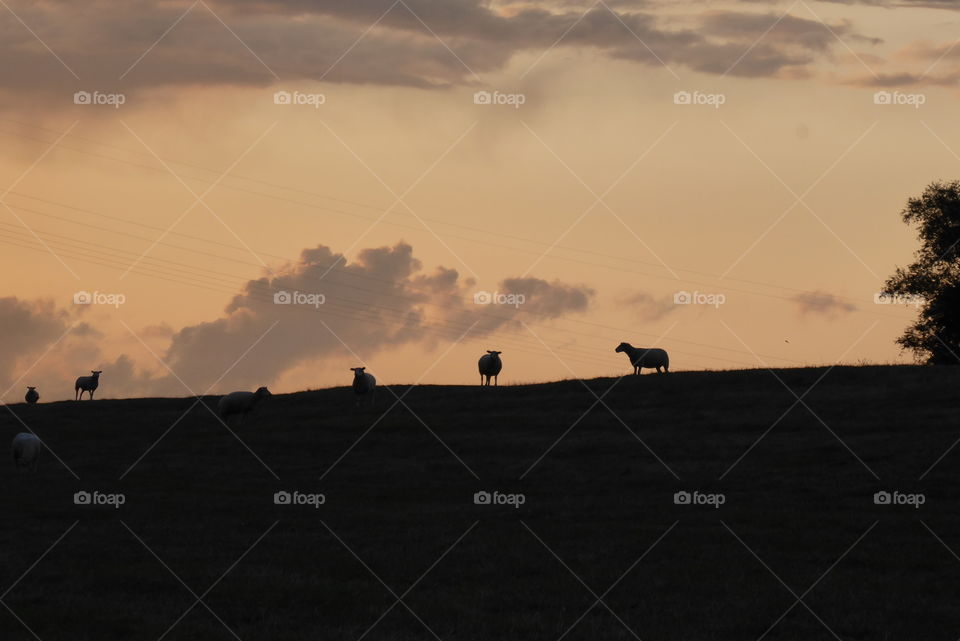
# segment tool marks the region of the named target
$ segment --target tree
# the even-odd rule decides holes
[[[914,352],[917,359],[932,364],[960,364],[960,180],[947,183],[937,182],[931,183],[919,198],[911,198],[901,214],[905,223],[917,227],[921,247],[915,254],[915,261],[905,269],[899,267],[884,285],[883,295],[907,302],[917,301],[920,317],[896,340],[899,345]]]

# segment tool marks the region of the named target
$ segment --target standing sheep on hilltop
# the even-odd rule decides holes
[[[354,379],[352,385],[356,398],[356,407],[360,406],[365,396],[369,395],[370,401],[370,405],[374,405],[374,397],[376,385],[376,380],[373,375],[365,372],[365,367],[350,368],[354,373]]]
[[[263,399],[272,395],[266,387],[259,387],[256,392],[240,391],[232,392],[225,395],[219,399],[217,414],[226,424],[231,416],[240,415],[237,423],[238,427],[242,423],[247,415],[254,410]]]
[[[98,387],[99,376],[103,372],[91,370],[91,376],[84,376],[78,377],[75,383],[75,392],[76,396],[75,400],[81,400],[83,392],[89,392],[89,397],[91,401],[93,398],[93,393]]]
[[[39,457],[42,446],[40,439],[36,435],[29,433],[23,432],[16,435],[12,442],[12,451],[15,467],[18,471],[22,467],[26,467],[29,471],[36,472],[39,468]]]
[[[36,391],[36,387],[27,387],[27,391],[24,398],[27,403],[32,404],[37,403],[40,397],[39,393]]]
[[[626,353],[634,369],[634,375],[640,375],[642,368],[656,368],[658,373],[669,373],[669,357],[665,350],[657,348],[636,348],[625,342],[621,342],[615,350],[618,353],[622,352]]]
[[[501,351],[492,351],[488,350],[486,354],[479,359],[478,364],[479,372],[481,376],[481,386],[485,385],[489,386],[491,377],[493,377],[495,386],[497,386],[497,379],[498,375],[502,369],[502,362],[500,358]],[[483,380],[486,376],[486,381]]]

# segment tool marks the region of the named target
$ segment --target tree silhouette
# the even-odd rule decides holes
[[[960,181],[930,183],[919,198],[911,198],[901,214],[905,223],[917,227],[921,246],[915,254],[915,261],[905,269],[900,267],[885,283],[883,295],[899,300],[916,301],[920,311],[918,320],[897,339],[897,343],[913,352],[917,358],[930,364],[960,364]]]

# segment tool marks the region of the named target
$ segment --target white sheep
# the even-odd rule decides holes
[[[657,348],[636,348],[625,342],[621,342],[615,350],[617,353],[622,352],[626,353],[634,369],[634,374],[639,375],[641,372],[641,368],[656,368],[658,373],[669,373],[669,356],[665,350]]]
[[[27,403],[32,404],[37,403],[40,397],[38,392],[36,391],[36,387],[27,387],[27,391],[24,398]]]
[[[356,398],[356,406],[358,407],[362,404],[362,400],[369,394],[370,405],[374,405],[374,398],[376,386],[376,380],[373,375],[365,372],[365,367],[350,368],[354,373],[354,379],[352,385]]]
[[[256,392],[240,391],[232,392],[225,395],[220,398],[218,404],[218,414],[220,418],[227,422],[230,416],[239,415],[237,425],[241,424],[247,415],[254,410],[261,400],[272,395],[266,387],[259,387]]]
[[[502,362],[500,358],[501,351],[492,351],[488,350],[486,354],[479,359],[478,364],[479,372],[481,376],[481,385],[490,385],[490,378],[493,377],[495,387],[497,384],[497,379],[498,375],[502,369]],[[484,383],[484,377],[486,377],[486,381]]]
[[[95,371],[91,370],[91,376],[84,376],[78,377],[75,383],[75,400],[81,400],[83,392],[89,392],[89,397],[91,401],[93,398],[93,393],[98,387],[99,376],[103,371]]]
[[[19,472],[20,467],[25,467],[30,471],[36,472],[39,468],[39,456],[42,448],[42,444],[39,438],[33,434],[23,432],[16,435],[12,442],[12,450],[15,467]]]

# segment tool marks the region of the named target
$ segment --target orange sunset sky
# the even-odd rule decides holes
[[[487,349],[503,350],[502,384],[622,374],[631,370],[617,343],[667,348],[674,370],[912,361],[893,341],[916,315],[913,306],[875,303],[874,295],[897,266],[908,264],[918,242],[898,212],[930,182],[960,176],[960,131],[957,127],[960,3],[943,1],[728,2],[431,0],[34,2],[7,0],[0,9],[0,142],[0,258],[5,276],[0,297],[0,387],[5,401],[18,400],[26,385],[38,386],[44,401],[72,397],[75,377],[102,368],[99,396],[186,395],[270,386],[275,393],[350,383],[350,367],[366,364],[382,383],[477,383],[476,360]],[[278,291],[299,294],[292,304],[275,304]],[[75,304],[77,292],[97,293],[92,304]],[[487,305],[483,291],[502,295]]]

